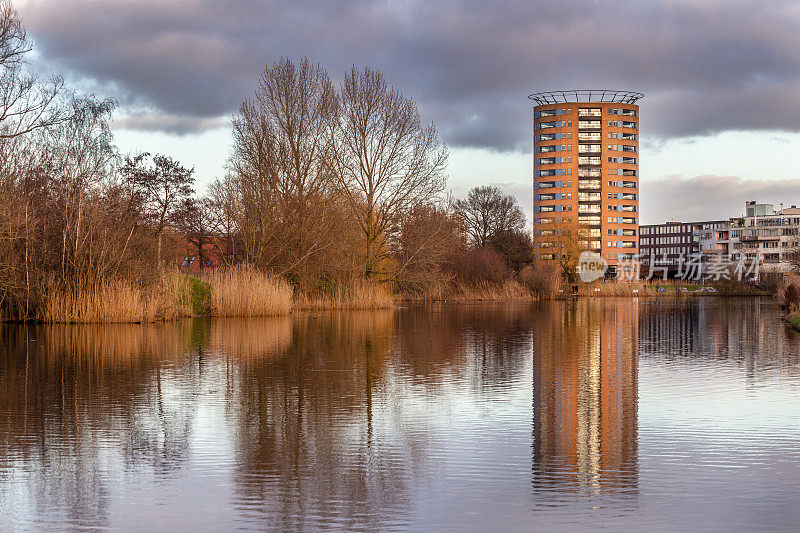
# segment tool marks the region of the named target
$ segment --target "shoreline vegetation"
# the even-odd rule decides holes
[[[388,286],[357,281],[346,287],[339,287],[326,293],[298,294],[285,279],[247,267],[235,268],[194,276],[178,272],[166,272],[146,288],[121,280],[108,282],[76,292],[56,291],[47,294],[43,308],[45,313],[33,320],[48,323],[150,323],[190,317],[250,317],[283,316],[301,311],[394,309],[399,306],[436,302],[468,303],[529,301],[572,298],[559,281],[551,286],[556,289],[541,293],[542,281],[531,285],[531,274],[521,276],[519,280],[507,280],[494,283],[482,282],[471,284],[453,283],[447,291],[425,296],[393,294]],[[740,283],[727,288],[723,284],[697,285],[678,281],[662,280],[632,282],[600,281],[579,284],[577,298],[613,297],[631,298],[636,297],[755,296],[769,294]],[[800,330],[800,280],[795,283],[780,287],[779,296],[784,302],[788,298],[795,303],[788,307],[787,320]]]
[[[795,330],[800,332],[800,276],[796,274],[790,274],[783,279],[777,289],[776,296],[783,310],[783,319]]]

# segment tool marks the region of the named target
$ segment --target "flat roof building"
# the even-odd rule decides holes
[[[758,261],[760,272],[789,272],[793,270],[791,255],[800,249],[800,208],[793,206],[775,211],[772,204],[759,204],[755,202],[747,202],[745,208],[745,216],[729,220],[729,254],[744,254],[748,261]]]
[[[533,122],[534,222],[534,260],[557,260],[566,256],[566,246],[574,246],[579,239],[581,248],[595,251],[607,261],[612,271],[624,260],[634,260],[638,254],[639,190],[639,108],[635,103],[645,95],[636,92],[603,90],[575,90],[538,93],[528,96],[535,102]]]
[[[725,220],[685,222],[673,221],[660,224],[640,225],[640,258],[642,275],[650,275],[651,270],[658,273],[654,277],[683,277],[686,273],[686,267],[693,257],[699,254],[716,254],[722,252],[727,253],[727,246],[719,249],[719,242],[727,242],[727,232],[723,230],[729,223]]]

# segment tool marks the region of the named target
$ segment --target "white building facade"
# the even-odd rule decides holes
[[[730,219],[727,229],[727,246],[730,254],[744,254],[749,262],[759,259],[759,269],[764,272],[788,272],[792,270],[790,259],[791,254],[800,248],[800,209],[795,206],[775,211],[771,204],[758,204],[749,201],[746,206],[746,213],[744,217]],[[724,244],[725,240],[720,240],[717,244]]]

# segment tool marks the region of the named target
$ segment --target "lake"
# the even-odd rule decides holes
[[[160,531],[213,531],[236,529],[584,530],[588,529],[709,530],[796,529],[800,523],[800,337],[781,322],[779,309],[769,298],[604,299],[524,304],[444,304],[388,311],[304,313],[282,318],[194,320],[143,326],[0,325],[0,530],[146,529]]]

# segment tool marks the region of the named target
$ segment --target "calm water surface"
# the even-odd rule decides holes
[[[217,531],[227,529],[383,529],[560,530],[596,528],[664,530],[793,529],[800,527],[800,337],[784,327],[773,302],[755,299],[607,300],[515,305],[469,305],[242,320],[199,320],[152,326],[0,326],[0,530],[125,529]]]

